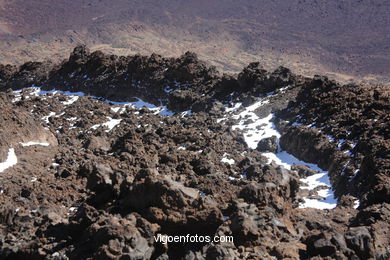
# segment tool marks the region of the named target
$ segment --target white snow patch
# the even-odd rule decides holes
[[[279,93],[283,93],[291,86],[289,85],[278,89]]]
[[[51,93],[51,94],[55,94],[59,93],[64,95],[71,96],[71,97],[76,96],[80,97],[85,96],[85,93],[81,92],[63,91],[53,89],[55,90],[45,91],[40,89],[42,88],[38,87],[31,87],[31,89],[35,89],[35,95],[45,95]]]
[[[349,177],[349,181],[351,181],[356,177],[360,170],[361,169],[356,169],[353,173],[353,175]]]
[[[221,123],[223,121],[227,120],[227,118],[220,118],[216,120],[217,123]]]
[[[111,110],[115,113],[116,113],[122,108],[120,107],[111,107]]]
[[[354,203],[354,209],[357,209],[360,205],[360,201],[359,200],[355,200]]]
[[[139,98],[134,102],[117,102],[102,98],[94,96],[89,96],[104,102],[119,106],[130,106],[134,107],[138,109],[145,107],[152,111],[156,114],[160,114],[166,116],[172,116],[174,113],[170,111],[164,106],[156,106],[150,103],[144,101]],[[54,90],[47,91],[41,90],[41,88],[34,85],[28,89],[32,89],[32,95],[38,96],[39,95],[45,95],[49,93],[54,94],[59,93],[65,95],[70,96],[70,100],[62,102],[65,106],[73,103],[79,99],[77,98],[84,96],[88,96],[82,92],[77,92]],[[21,90],[17,90],[13,92],[20,96]],[[12,101],[15,102],[17,101]]]
[[[229,112],[233,112],[238,110],[242,105],[242,103],[238,102],[240,103],[236,103],[232,106],[234,107],[228,107],[226,104],[225,108],[225,111],[229,113]]]
[[[15,96],[15,98],[13,98],[11,102],[13,103],[17,102],[21,100],[21,96],[19,95],[20,96]]]
[[[303,124],[301,123],[295,122],[291,125],[294,126],[299,126]]]
[[[325,172],[321,172],[316,174],[306,177],[308,178],[302,178],[301,181],[306,184],[308,185],[304,187],[310,190],[311,190],[319,186],[324,185],[328,187],[330,186],[329,184],[329,180],[327,177],[327,173]]]
[[[325,135],[327,138],[328,136],[329,142],[330,140],[333,144],[334,140],[333,136],[329,135]]]
[[[230,159],[226,156],[229,154],[225,153],[224,152],[223,159],[222,157],[221,162],[227,163],[231,165],[235,164],[235,160],[234,159]]]
[[[186,150],[186,147],[182,146],[180,146],[176,149],[179,150]]]
[[[37,142],[29,141],[31,142],[20,143],[23,147],[30,146],[38,146],[36,145],[43,146],[48,146],[51,144],[44,142]]]
[[[14,148],[10,148],[8,152],[8,154],[7,158],[5,162],[0,163],[0,173],[9,168],[17,164],[17,158],[15,153]]]
[[[150,103],[144,101],[139,98],[135,98],[138,100],[134,102],[117,102],[104,99],[103,101],[109,103],[116,105],[125,106],[130,106],[134,107],[138,109],[145,107],[152,111],[154,111],[154,114],[160,114],[166,116],[172,116],[174,113],[170,111],[165,107],[167,106],[156,106]]]
[[[182,112],[181,113],[181,117],[185,117],[185,116],[193,114],[192,113],[192,111],[191,110],[187,110]]]
[[[92,126],[91,125],[91,129],[96,129],[102,125],[100,124],[96,124]]]
[[[342,145],[344,144],[346,140],[344,139],[340,139],[338,143],[338,147],[340,151]]]
[[[314,199],[303,198],[305,202],[298,207],[301,208],[308,208],[325,209],[332,209],[337,205],[332,203],[327,203],[327,202]]]
[[[345,166],[344,164],[342,171],[341,172],[342,177],[345,173],[345,171],[350,163],[350,160],[348,160],[346,164],[345,162]]]
[[[70,97],[67,101],[63,101],[62,104],[65,105],[70,105],[77,101],[79,98],[79,96],[70,96]]]
[[[46,125],[47,124],[51,123],[49,122],[49,118],[56,115],[56,113],[54,112],[50,112],[48,116],[46,116],[42,117],[42,120],[45,121]]]
[[[108,132],[110,132],[116,125],[121,124],[119,123],[123,120],[121,119],[114,119],[110,117],[106,117],[110,120],[102,124],[98,124],[94,125],[90,128],[95,129],[96,129],[101,126],[104,126],[108,128],[109,129],[105,131]]]

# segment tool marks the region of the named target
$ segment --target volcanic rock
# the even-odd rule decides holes
[[[26,64],[22,67],[0,66],[0,89],[6,92],[0,94],[0,162],[7,166],[0,174],[0,259],[198,259],[219,258],[256,259],[373,258],[384,259],[388,258],[390,205],[389,199],[388,116],[388,90],[379,86],[340,85],[323,77],[307,78],[296,76],[284,67],[268,73],[257,62],[247,66],[239,76],[220,75],[191,53],[170,59],[154,54],[148,57],[138,55],[123,57],[90,51],[84,46],[78,46],[64,63],[54,65],[49,62]],[[259,141],[258,149],[249,149],[243,132],[255,119],[235,117],[262,97],[270,102],[252,112],[260,118],[273,114],[273,121],[281,133],[280,145],[283,150],[308,163],[314,163],[327,171],[338,202],[336,207],[331,209],[301,208],[303,199],[321,199],[328,186],[318,186],[310,190],[299,179],[319,173],[303,165],[294,165],[289,170],[268,159],[260,152],[277,152],[277,139],[273,137]],[[233,235],[234,242],[163,244],[153,240],[158,235]],[[17,160],[8,165],[7,158],[12,147]],[[232,126],[242,123],[244,130],[232,130]],[[72,95],[57,90],[84,92]],[[34,88],[12,91],[33,84]],[[261,132],[264,125],[254,130]]]
[[[276,136],[272,136],[272,137],[262,139],[258,144],[256,149],[260,152],[269,152],[276,153],[278,148],[278,144]]]

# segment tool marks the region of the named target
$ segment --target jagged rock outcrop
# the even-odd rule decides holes
[[[334,186],[339,195],[348,193],[360,197],[365,205],[385,202],[389,202],[388,198],[389,190],[384,187],[389,187],[390,180],[387,173],[390,169],[389,146],[389,133],[387,125],[390,108],[389,104],[390,92],[386,87],[374,86],[340,85],[323,77],[317,76],[303,85],[297,97],[296,101],[287,108],[279,113],[282,118],[314,127],[315,129],[308,129],[304,126],[298,127],[289,127],[285,132],[285,136],[281,138],[281,146],[299,156],[316,163],[325,168],[329,168],[334,182]],[[324,141],[326,144],[326,138],[323,134],[330,135],[332,140],[328,139],[329,147],[333,142],[333,148],[324,149]],[[330,157],[324,154],[326,149],[328,155],[333,154],[333,167],[330,167]],[[337,156],[330,150],[335,150],[342,152],[341,156]],[[302,136],[300,141],[294,136]],[[319,135],[323,141],[319,141]]]
[[[264,94],[274,91],[279,88],[284,87],[295,82],[295,77],[289,69],[282,67],[277,68],[274,72],[270,73],[262,68],[259,62],[255,62],[250,64],[239,74],[237,79],[239,83],[240,89],[244,91],[251,91],[253,95]]]

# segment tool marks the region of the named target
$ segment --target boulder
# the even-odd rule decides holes
[[[277,153],[278,145],[278,141],[276,136],[272,136],[272,137],[265,138],[263,139],[258,142],[256,150],[257,150],[260,152],[266,152]]]
[[[345,235],[345,240],[349,248],[353,250],[359,258],[364,259],[374,258],[375,256],[375,251],[373,243],[373,240],[370,233],[366,227],[353,227],[349,229],[349,230]]]

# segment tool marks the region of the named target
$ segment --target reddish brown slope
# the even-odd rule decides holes
[[[0,59],[4,62],[20,63],[27,60],[53,57],[64,58],[60,53],[67,53],[78,43],[85,43],[97,49],[102,49],[120,54],[145,53],[157,52],[167,55],[179,55],[187,50],[196,51],[203,58],[226,71],[236,71],[251,61],[260,60],[268,67],[285,65],[305,74],[324,73],[345,81],[349,79],[388,81],[390,59],[388,54],[389,50],[390,4],[386,0],[374,1],[356,1],[348,0],[340,1],[266,0],[253,2],[224,0],[214,1],[143,1],[107,0],[97,1],[76,0],[71,2],[42,0],[36,1],[15,0],[10,2],[0,4]]]

